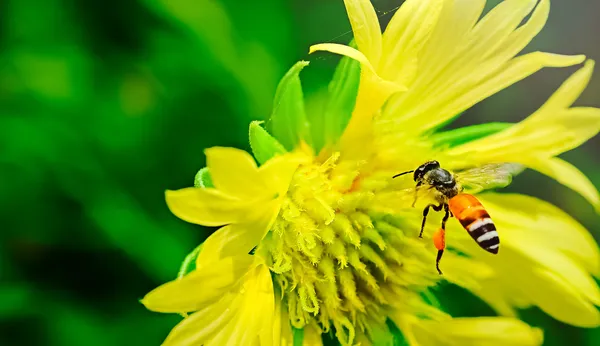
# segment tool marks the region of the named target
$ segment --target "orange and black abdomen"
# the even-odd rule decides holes
[[[459,194],[449,200],[449,208],[453,214],[476,242],[484,249],[489,252],[496,254],[499,248],[499,238],[494,224],[490,216],[479,201],[474,196],[467,194]]]

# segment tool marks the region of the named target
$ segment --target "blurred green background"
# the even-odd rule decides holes
[[[229,0],[128,0],[118,1],[4,0],[0,6],[0,345],[158,345],[180,317],[147,312],[138,300],[151,289],[175,276],[182,259],[206,236],[208,230],[180,221],[167,211],[162,191],[191,186],[195,172],[204,165],[203,148],[217,145],[247,148],[248,121],[268,117],[277,81],[294,62],[305,58],[312,63],[301,75],[309,104],[323,91],[339,58],[327,54],[307,56],[309,44],[324,42],[346,43],[352,39],[342,0],[245,1]],[[598,2],[575,0],[567,2],[554,1],[548,26],[527,49],[569,54],[582,53],[600,61]],[[518,121],[536,109],[575,68],[543,71],[466,112],[455,126],[492,121]],[[599,239],[598,217],[580,196],[537,174],[529,171],[510,188],[553,201],[586,225]],[[555,321],[533,308],[522,313],[527,322],[546,328],[547,345],[600,345],[600,331],[577,329]],[[454,315],[473,316],[493,314],[491,310],[457,288],[445,287],[442,301]],[[564,155],[600,186],[600,138],[596,138],[575,152]],[[600,107],[600,75],[596,76],[577,104]],[[388,21],[400,1],[373,1],[384,24]]]

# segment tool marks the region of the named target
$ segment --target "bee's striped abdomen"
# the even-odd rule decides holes
[[[450,199],[449,204],[450,209],[453,214],[476,242],[485,250],[494,254],[498,253],[499,247],[499,238],[494,223],[483,206],[474,196],[467,194],[459,194]]]

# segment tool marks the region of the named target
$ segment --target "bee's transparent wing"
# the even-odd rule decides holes
[[[406,206],[412,206],[416,199],[417,201],[426,200],[432,200],[435,196],[435,190],[433,186],[424,184],[417,187],[415,186],[408,188],[398,190],[393,192],[394,200],[398,203],[402,204]]]
[[[468,193],[477,193],[485,190],[504,187],[510,184],[513,176],[517,175],[525,169],[523,165],[515,163],[502,163],[498,164],[488,164],[473,168],[458,172],[455,175],[456,180]]]

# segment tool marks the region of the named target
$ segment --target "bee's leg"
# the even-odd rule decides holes
[[[424,228],[426,221],[427,216],[429,212],[429,208],[433,205],[427,205],[423,211],[423,216],[422,223],[419,235],[420,238],[422,238],[422,233],[423,235]]]
[[[412,206],[414,209],[417,200],[418,194],[418,189],[423,183],[424,182],[420,181],[418,182],[417,183],[415,187],[414,198],[411,208]]]
[[[442,257],[444,250],[442,249],[443,250],[438,250],[438,252],[436,260],[436,268],[439,274],[439,275],[443,275],[443,274],[439,267],[439,263]]]
[[[423,218],[421,228],[419,235],[420,238],[422,238],[423,230],[424,232],[424,227],[426,223],[426,219],[429,212],[429,208],[432,207],[435,211],[439,211],[442,209],[442,205],[441,204],[437,206],[432,204],[429,204],[423,211]]]
[[[443,254],[445,247],[445,228],[441,228],[435,232],[432,238],[435,246],[438,250],[436,261],[436,268],[439,274],[442,275],[442,272],[439,267],[439,263],[443,255]]]
[[[449,206],[446,202],[443,206],[445,213],[445,214],[442,220],[442,229],[445,230],[446,224],[447,221],[451,214],[449,208]],[[442,206],[443,205],[440,205],[440,211]]]

